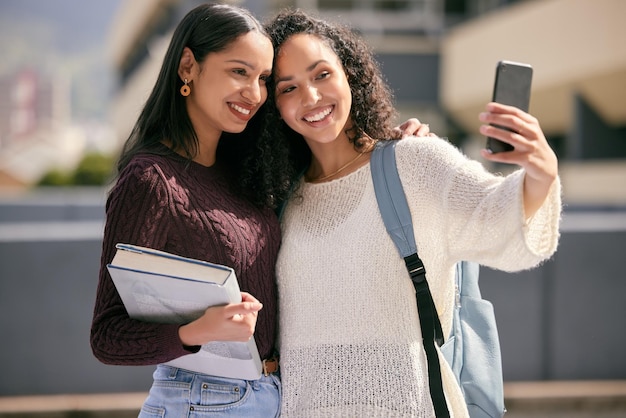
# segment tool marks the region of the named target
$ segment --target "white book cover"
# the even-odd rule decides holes
[[[116,244],[117,251],[111,263],[106,265],[130,317],[148,322],[184,324],[198,318],[210,306],[241,302],[241,295],[234,270],[228,267],[203,261],[187,258],[156,250],[127,244]],[[217,341],[202,345],[199,352],[183,356],[165,364],[215,376],[252,380],[260,378],[262,370],[262,365],[254,337],[247,342]]]

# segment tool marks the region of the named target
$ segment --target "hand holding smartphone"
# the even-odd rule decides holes
[[[499,103],[516,107],[528,113],[530,99],[531,85],[533,68],[528,64],[502,60],[497,63],[496,74],[492,101]],[[515,148],[511,145],[494,138],[488,137],[486,147],[494,153],[510,151]],[[511,130],[497,125],[492,125],[504,129]]]

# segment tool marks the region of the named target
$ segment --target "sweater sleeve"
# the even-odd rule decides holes
[[[507,176],[498,175],[488,172],[481,163],[467,158],[456,147],[442,139],[425,138],[402,140],[398,164],[408,196],[415,206],[422,206],[411,211],[423,214],[424,218],[434,220],[440,237],[444,240],[441,245],[451,264],[460,260],[468,260],[506,271],[516,271],[533,267],[551,256],[556,250],[559,237],[559,226],[561,211],[561,193],[560,180],[556,181],[540,210],[529,220],[524,219],[523,206],[523,187],[525,172],[521,169]]]
[[[108,196],[106,207],[106,220],[103,243],[99,278],[91,330],[91,347],[96,358],[105,364],[126,365],[146,365],[162,363],[189,353],[183,346],[178,335],[179,325],[147,323],[129,318],[124,306],[106,267],[115,254],[116,243],[128,243],[162,250],[166,239],[170,209],[167,183],[161,178],[158,168],[149,164],[141,164],[134,160],[121,174],[117,183]]]

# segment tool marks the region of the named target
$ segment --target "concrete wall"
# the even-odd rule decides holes
[[[512,274],[504,273],[482,268],[480,281],[483,296],[494,304],[502,349],[504,378],[509,381],[528,380],[575,380],[626,379],[626,358],[623,354],[626,347],[626,332],[622,323],[626,315],[626,305],[623,299],[626,292],[626,274],[623,263],[626,240],[626,230],[616,231],[580,231],[564,232],[556,256],[538,269]]]
[[[122,367],[101,365],[92,355],[89,345],[89,331],[98,275],[103,219],[103,192],[98,191],[60,198],[0,199],[0,365],[0,396],[40,394],[131,392],[148,390],[153,367]],[[554,258],[536,270],[507,275],[483,267],[481,274],[481,291],[495,306],[503,354],[504,377],[506,381],[535,380],[626,379],[626,333],[621,323],[626,316],[626,305],[623,301],[626,287],[623,259],[626,240],[626,211],[593,213],[566,213],[560,249]]]
[[[104,191],[98,189],[61,192],[46,192],[10,198],[0,198],[0,337],[0,367],[3,371],[0,381],[0,396],[18,395],[139,391],[147,390],[151,382],[152,367],[123,367],[102,365],[93,357],[88,341],[98,276],[104,213]]]
[[[115,392],[148,390],[151,381],[151,367],[129,367],[107,366],[99,363],[92,355],[89,343],[90,326],[97,281],[101,241],[96,239],[85,240],[33,242],[0,242],[0,333],[2,340],[0,355],[3,373],[0,379],[0,396],[12,395]]]

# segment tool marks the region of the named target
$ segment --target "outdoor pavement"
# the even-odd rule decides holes
[[[543,382],[517,382],[505,383],[505,404],[508,411],[505,418],[608,418],[626,418],[626,380],[618,381],[565,381]]]
[[[516,382],[505,383],[505,401],[508,411],[504,418],[626,418],[626,379],[618,381]],[[138,393],[31,396],[13,397],[0,397],[0,418],[125,418],[136,417],[147,393]]]

